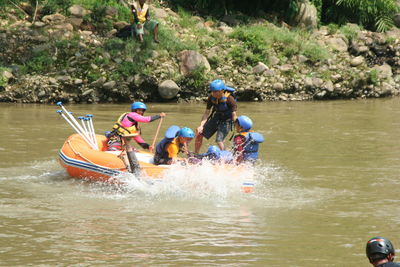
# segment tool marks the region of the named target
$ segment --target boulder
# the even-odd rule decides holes
[[[295,18],[294,17],[294,22],[295,26],[298,26],[307,28],[311,28],[313,29],[317,27],[318,18],[317,14],[317,10],[315,6],[311,3],[308,1],[304,1],[300,3],[299,4],[299,11]]]
[[[330,38],[325,41],[327,45],[328,45],[335,50],[336,50],[340,52],[344,52],[348,50],[348,46],[346,42],[341,38],[335,37],[331,38]]]
[[[116,82],[114,81],[110,81],[108,82],[107,82],[103,84],[103,88],[109,90],[113,89],[116,85]]]
[[[180,90],[180,88],[174,81],[170,80],[164,80],[158,87],[158,91],[160,95],[163,99],[169,100],[175,98],[179,92]]]
[[[44,23],[51,24],[60,24],[64,22],[65,22],[66,18],[61,14],[55,13],[57,14],[48,15],[43,17],[42,20]]]
[[[377,70],[379,72],[378,76],[383,79],[387,79],[392,77],[393,75],[392,69],[390,65],[386,64],[384,64],[380,66],[374,66],[373,69]]]
[[[277,91],[282,91],[284,89],[284,85],[282,83],[278,82],[273,84],[273,89]]]
[[[154,17],[158,18],[163,19],[167,18],[169,16],[168,14],[164,9],[153,7],[151,10],[151,11],[154,16]]]
[[[362,64],[363,62],[364,64],[364,57],[360,56],[353,58],[350,63],[350,64],[352,67],[356,67]]]
[[[124,21],[120,21],[113,23],[113,27],[118,30],[121,30],[130,25],[130,24]]]
[[[104,82],[105,84],[106,78],[104,77],[102,77],[97,80],[91,83],[92,86],[99,87],[103,86]]]
[[[181,74],[186,75],[184,76],[188,75],[198,68],[204,68],[207,74],[211,69],[210,65],[207,59],[202,55],[196,51],[190,50],[184,50],[178,54],[178,56],[180,63],[180,70]]]
[[[228,26],[221,26],[217,28],[219,29],[218,30],[225,34],[229,34],[233,32],[233,28],[232,28]],[[204,25],[203,23],[202,25]]]
[[[227,15],[225,15],[222,19],[222,21],[231,26],[236,26],[240,23],[239,22],[236,18],[235,15],[229,14]]]
[[[83,22],[83,18],[82,18],[70,17],[72,18],[68,18],[68,22],[76,28],[79,28]]]
[[[75,5],[71,6],[68,10],[72,16],[80,18],[84,17],[84,16],[89,13],[88,12],[86,9],[79,5]]]
[[[258,63],[253,69],[253,73],[258,74],[262,73],[267,70],[268,70],[268,68],[264,63],[260,62],[258,62]]]

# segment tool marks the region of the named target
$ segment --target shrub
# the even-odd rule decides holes
[[[8,82],[7,78],[3,76],[3,72],[9,69],[2,67],[0,67],[0,87],[4,87],[6,86]]]
[[[26,73],[42,73],[49,72],[47,71],[53,67],[54,61],[48,51],[43,51],[35,53],[34,53],[24,66],[23,68],[23,72]]]
[[[378,85],[380,80],[379,77],[379,71],[375,69],[373,69],[367,73],[367,82],[374,85]]]
[[[342,32],[349,41],[356,39],[358,35],[358,32],[361,30],[359,26],[352,24],[346,24],[340,28],[341,34]]]

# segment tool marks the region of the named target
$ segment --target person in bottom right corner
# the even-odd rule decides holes
[[[235,160],[237,164],[245,163],[249,162],[254,164],[257,161],[258,157],[259,144],[264,142],[264,138],[262,134],[255,132],[251,131],[253,124],[252,120],[248,117],[243,115],[237,118],[234,123],[235,129],[238,134],[234,136],[233,143],[233,153]]]
[[[393,262],[395,255],[395,250],[390,240],[383,237],[378,236],[370,239],[367,243],[366,248],[366,255],[370,262],[374,267],[396,267],[396,266],[400,267],[400,263]]]

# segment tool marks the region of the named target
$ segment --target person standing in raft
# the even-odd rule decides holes
[[[239,116],[235,121],[234,125],[238,135],[235,136],[233,140],[233,153],[236,163],[238,164],[246,162],[255,163],[258,158],[258,154],[259,144],[263,142],[264,138],[262,134],[250,131],[253,125],[252,121],[249,117],[245,116]]]
[[[221,150],[225,149],[223,141],[231,130],[233,121],[235,121],[237,117],[236,113],[237,107],[235,98],[232,94],[234,93],[235,89],[226,86],[222,80],[215,80],[210,83],[210,90],[211,94],[208,98],[206,109],[202,117],[200,125],[197,129],[195,144],[195,153],[199,153],[202,144],[203,136],[207,139],[211,138],[216,132],[216,143]],[[212,109],[211,116],[210,114],[211,108]]]
[[[158,165],[163,164],[170,165],[177,162],[177,157],[179,152],[184,152],[185,154],[189,154],[187,147],[188,143],[194,138],[194,132],[189,128],[185,127],[181,129],[180,127],[176,126],[172,126],[166,131],[165,138],[158,143],[156,147],[156,151],[154,157],[154,164]]]
[[[140,135],[141,131],[139,126],[139,122],[144,123],[148,123],[166,116],[163,112],[158,115],[150,116],[143,116],[147,108],[145,104],[141,102],[134,102],[131,106],[131,112],[127,112],[122,114],[114,125],[113,129],[109,135],[108,148],[107,150],[112,151],[117,151],[122,150],[122,143],[121,136],[130,136],[144,149],[154,149],[147,144]]]
[[[145,29],[153,32],[153,38],[156,43],[159,43],[158,36],[158,30],[159,24],[157,21],[153,20],[150,19],[149,5],[147,3],[146,5],[146,0],[140,0],[136,1],[134,0],[131,4],[131,11],[133,15],[133,18],[134,22],[132,26],[132,33],[135,33],[138,38],[140,42],[143,42],[144,27]]]

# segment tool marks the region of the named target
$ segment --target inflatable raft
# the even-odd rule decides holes
[[[96,135],[99,150],[94,150],[79,134],[73,134],[66,140],[59,153],[59,162],[66,170],[71,177],[93,181],[119,183],[118,179],[112,179],[117,176],[129,171],[121,155],[122,151],[106,151],[107,143],[106,136]],[[153,162],[153,155],[154,154],[136,149],[135,154],[138,162],[140,179],[144,179],[146,182],[161,181],[165,172],[170,170],[176,165],[155,165]],[[216,171],[221,172],[227,171],[227,175],[232,172],[236,173],[241,172],[248,175],[248,170],[243,166],[238,166],[237,165],[215,165]],[[254,184],[248,180],[241,183],[241,191],[248,193],[252,192]]]
[[[123,160],[121,155],[122,151],[106,151],[107,141],[106,136],[96,135],[99,150],[94,150],[79,134],[73,134],[66,140],[59,153],[59,160],[61,165],[65,168],[69,175],[75,178],[83,178],[95,181],[107,181],[111,178],[120,175],[121,173],[128,172],[128,169]],[[143,151],[137,151],[135,152],[140,168],[140,170],[144,176],[152,178],[160,178],[165,170],[169,169],[170,165],[160,165],[158,166],[153,164],[153,154]]]

